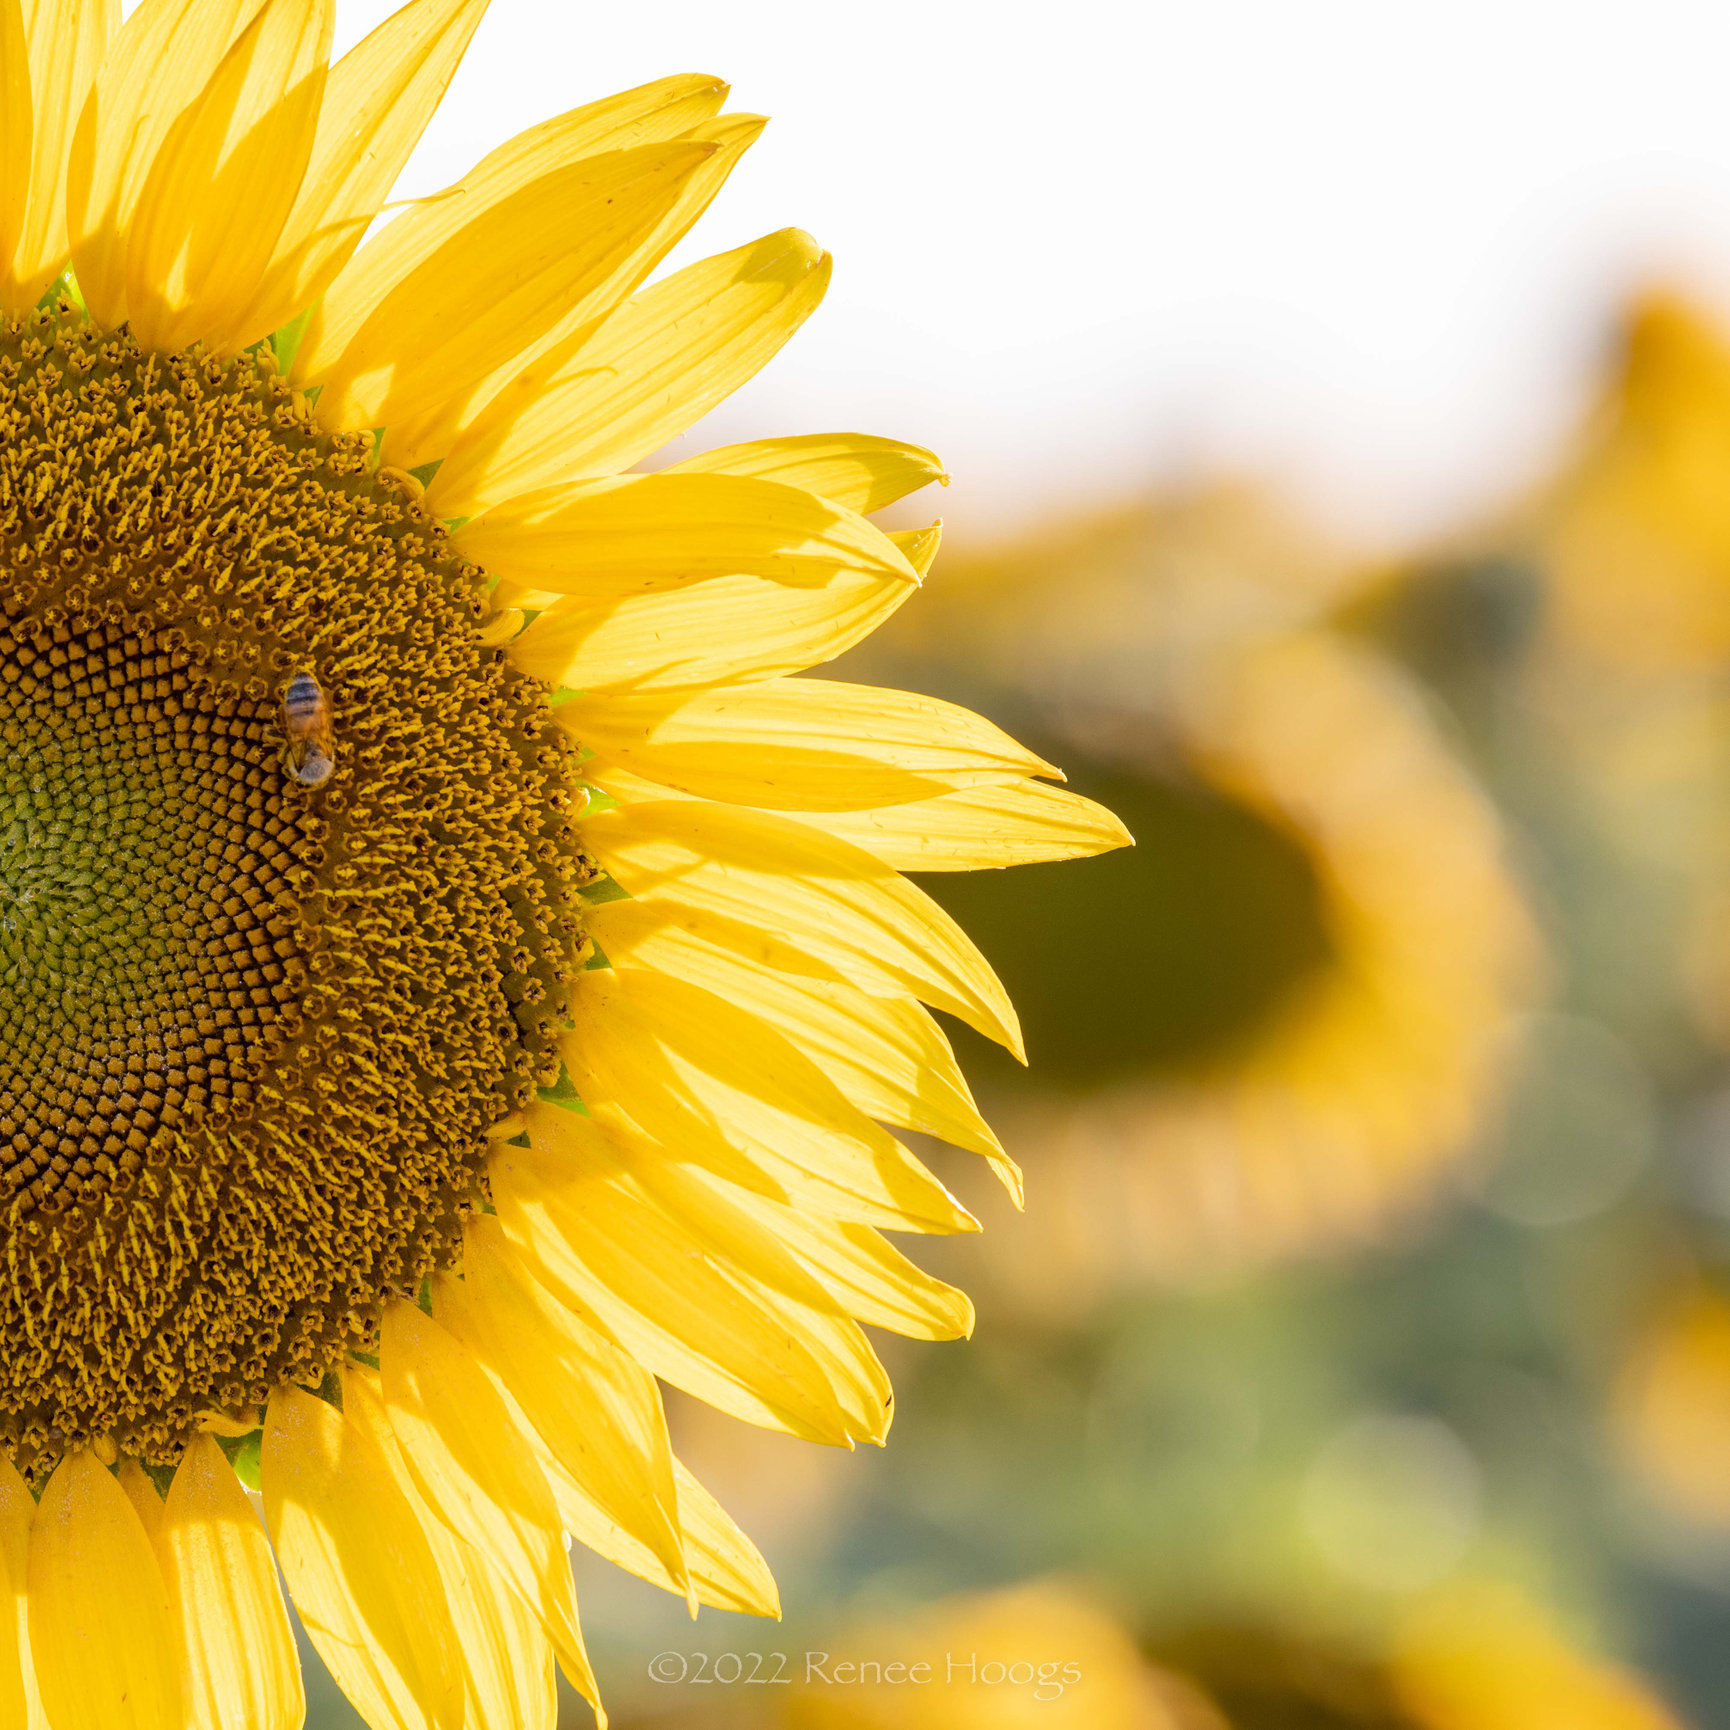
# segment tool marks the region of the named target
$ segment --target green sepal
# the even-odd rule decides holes
[[[260,1465],[262,1433],[262,1427],[237,1438],[216,1437],[218,1444],[242,1483],[252,1490],[261,1490]]]
[[[72,269],[69,265],[61,274],[44,292],[37,303],[38,309],[48,311],[53,309],[56,302],[63,298],[69,301],[85,319],[89,318],[88,310]]]
[[[602,905],[619,900],[634,898],[626,890],[608,875],[604,874],[593,882],[584,886],[579,892],[587,905]]]
[[[557,1082],[553,1086],[536,1090],[542,1102],[560,1107],[587,1117],[591,1115],[577,1091],[567,1068],[562,1064]]]
[[[271,334],[268,339],[281,372],[286,375],[292,366],[302,343],[315,307],[309,306]]]

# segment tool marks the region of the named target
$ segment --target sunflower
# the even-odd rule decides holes
[[[1644,1675],[1569,1638],[1549,1608],[1508,1583],[1466,1576],[1424,1595],[1402,1609],[1386,1633],[1345,1637],[1299,1626],[1229,1620],[1172,1633],[1155,1630],[1140,1641],[1085,1594],[1060,1582],[1038,1582],[923,1606],[902,1620],[820,1636],[777,1721],[790,1730],[1007,1730],[1046,1723],[1109,1730],[1522,1730],[1681,1730],[1680,1722]]]
[[[885,534],[864,516],[942,475],[930,452],[877,437],[819,434],[720,449],[659,473],[628,473],[759,369],[818,305],[830,260],[790,229],[643,286],[762,128],[710,77],[667,78],[536,125],[360,244],[477,27],[485,0],[413,0],[331,67],[332,0],[144,0],[121,26],[114,0],[0,0],[0,299],[0,1115],[6,1215],[0,1303],[0,1561],[17,1614],[0,1619],[0,1720],[69,1729],[296,1726],[303,1701],[277,1565],[313,1644],[371,1725],[550,1726],[555,1663],[594,1702],[566,1554],[567,1535],[696,1604],[775,1611],[762,1559],[670,1452],[657,1377],[752,1422],[838,1446],[884,1437],[893,1398],[859,1321],[930,1339],[965,1333],[970,1307],[879,1235],[976,1227],[884,1124],[946,1136],[1013,1177],[925,1004],[1017,1045],[1015,1015],[984,959],[900,868],[1081,855],[1128,839],[1109,814],[1047,783],[1056,771],[979,718],[928,699],[793,676],[852,645],[920,587],[938,531]]]
[[[1650,294],[1626,314],[1620,357],[1573,460],[1540,501],[1519,536],[1519,550],[1541,570],[1546,604],[1524,701],[1544,729],[1549,778],[1562,765],[1594,846],[1598,903],[1586,917],[1616,936],[1606,943],[1594,932],[1598,994],[1615,991],[1634,1013],[1694,1026],[1720,1047],[1730,1042],[1730,832],[1721,795],[1722,768],[1730,737],[1724,670],[1730,654],[1730,508],[1718,479],[1730,457],[1730,343],[1703,311],[1672,294]]]
[[[1249,1263],[1366,1240],[1428,1199],[1451,1160],[1466,1151],[1500,1085],[1506,1029],[1529,987],[1534,938],[1504,862],[1497,818],[1393,669],[1332,632],[1309,628],[1227,646],[1199,661],[1171,704],[1169,727],[1186,772],[1285,836],[1311,865],[1321,950],[1247,1026],[1152,1077],[1118,1083],[1069,1136],[1087,1166],[1106,1148],[1121,1162],[1111,1205],[1127,1259],[1154,1268],[1189,1269],[1220,1256]]]
[[[1730,648],[1730,509],[1719,480],[1730,457],[1730,346],[1703,311],[1671,293],[1651,293],[1628,308],[1618,364],[1567,468],[1542,499],[1524,532],[1549,574],[1550,628],[1572,653],[1620,674],[1677,677],[1721,665]]]
[[[1659,1509],[1696,1537],[1721,1534],[1730,1527],[1730,1494],[1721,1469],[1725,1446],[1730,1443],[1730,1303],[1703,1282],[1665,1296],[1626,1351],[1611,1403],[1611,1429],[1626,1459]]]
[[[1464,1577],[1419,1601],[1406,1615],[1395,1639],[1390,1669],[1398,1697],[1422,1730],[1527,1730],[1536,1725],[1563,1724],[1583,1730],[1682,1730],[1681,1722],[1646,1679],[1631,1668],[1569,1640],[1546,1607],[1509,1582]]]
[[[773,1722],[786,1730],[1013,1730],[1039,1725],[1090,1730],[1226,1730],[1225,1721],[1186,1680],[1145,1662],[1128,1630],[1084,1588],[1063,1580],[1043,1580],[917,1605],[892,1620],[837,1629],[817,1637]]]

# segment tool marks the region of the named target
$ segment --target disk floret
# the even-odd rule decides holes
[[[558,1073],[553,1041],[585,952],[579,892],[591,873],[568,818],[580,800],[575,750],[552,724],[546,691],[481,640],[488,579],[455,555],[412,484],[375,477],[370,437],[324,434],[265,350],[233,359],[144,352],[125,331],[99,330],[64,304],[0,331],[0,1197],[8,1250],[0,1280],[0,1434],[27,1468],[50,1465],[71,1440],[105,1434],[150,1459],[171,1459],[197,1412],[246,1408],[286,1378],[313,1385],[347,1351],[371,1347],[383,1299],[456,1262],[461,1220],[475,1203],[488,1129]],[[336,771],[315,791],[285,773],[280,692],[301,671],[314,675],[331,705]]]

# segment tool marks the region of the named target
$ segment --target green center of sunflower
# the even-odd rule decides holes
[[[265,724],[241,717],[209,687],[196,688],[149,634],[129,633],[123,620],[54,629],[25,616],[0,633],[0,1013],[6,1036],[0,1051],[0,1170],[21,1214],[66,1212],[138,1171],[158,1129],[221,1115],[250,1116],[254,1087],[307,978],[292,882],[308,812],[271,784],[274,750]]]
[[[1156,1077],[1191,1078],[1235,1063],[1306,987],[1337,964],[1337,944],[1322,870],[1299,836],[1196,777],[1167,777],[1094,758],[1067,741],[1047,749],[1066,764],[1068,786],[1108,806],[1141,838],[1139,845],[1084,862],[1084,894],[1056,894],[1047,878],[1056,865],[1035,865],[1002,872],[949,873],[929,880],[930,891],[995,958],[1012,1001],[1025,1006],[1024,1026],[1039,1085],[1089,1088]],[[953,1031],[969,1075],[999,1086],[1022,1087],[1025,1072],[997,1048],[963,1027]],[[1016,939],[1032,927],[1043,933],[1038,945]]]
[[[257,1404],[283,1379],[313,1384],[346,1352],[371,1347],[382,1301],[456,1260],[461,1218],[477,1199],[488,1128],[558,1072],[553,1037],[584,950],[578,893],[592,870],[575,843],[576,765],[538,686],[480,640],[485,575],[457,559],[411,493],[372,476],[369,439],[324,435],[266,358],[150,354],[61,310],[0,330],[0,1232],[0,1441],[38,1470],[74,1440],[106,1433],[146,1458],[170,1458],[195,1413]],[[332,713],[336,772],[315,789],[289,775],[281,693],[303,671],[315,677]]]

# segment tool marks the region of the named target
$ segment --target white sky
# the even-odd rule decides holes
[[[957,477],[940,506],[955,526],[981,530],[1159,477],[1223,468],[1269,472],[1314,509],[1371,535],[1422,532],[1539,471],[1583,402],[1612,311],[1628,286],[1667,275],[1730,307],[1730,11],[1720,0],[1446,0],[1046,0],[1036,7],[1005,0],[497,0],[403,190],[431,191],[513,130],[587,99],[676,70],[730,77],[735,106],[775,117],[697,232],[702,251],[719,251],[790,222],[810,229],[837,257],[829,300],[764,376],[717,414],[701,440],[842,427],[897,434],[936,446]],[[392,0],[342,0],[345,43],[388,13]]]

